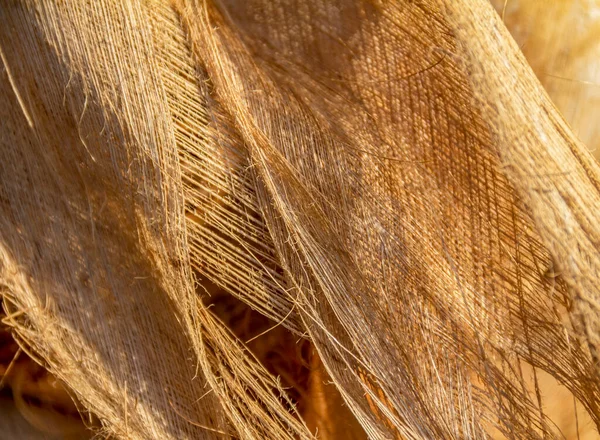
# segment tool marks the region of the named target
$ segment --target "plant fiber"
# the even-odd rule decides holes
[[[9,0],[0,7],[0,121],[0,279],[8,321],[21,345],[69,387],[83,407],[103,423],[99,435],[136,439],[240,438],[245,439],[339,438],[343,431],[315,432],[296,409],[280,383],[206,304],[213,284],[313,345],[323,365],[314,370],[330,380],[362,429],[354,432],[372,439],[561,439],[563,434],[547,413],[538,375],[549,375],[566,388],[597,427],[600,423],[599,352],[600,348],[599,167],[559,113],[491,4],[483,0],[380,1],[376,0],[140,0],[81,2]]]

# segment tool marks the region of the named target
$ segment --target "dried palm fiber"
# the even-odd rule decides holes
[[[550,2],[539,0],[494,0],[493,3],[525,55],[528,62],[571,127],[574,133],[594,154],[596,158],[600,158],[600,126],[597,122],[597,115],[600,108],[600,23],[600,2],[596,0],[575,1],[567,0],[554,0]]]
[[[20,340],[72,388],[83,405],[102,419],[106,433],[122,438],[217,438],[228,434],[242,438],[308,438],[312,434],[293,415],[277,382],[201,302],[202,286],[195,290],[193,270],[312,343],[343,399],[371,438],[560,438],[560,432],[545,415],[541,393],[526,388],[525,363],[547,372],[568,388],[598,425],[597,314],[597,165],[562,120],[490,4],[482,0],[395,2],[324,0],[175,1],[103,1],[85,5],[30,1],[9,2],[1,8],[2,104],[0,271],[9,313]]]
[[[181,29],[167,24],[178,19],[168,5],[115,3],[82,10],[57,4],[12,3],[2,7],[2,56],[5,67],[3,86],[4,137],[2,182],[3,196],[3,227],[12,234],[3,237],[2,268],[10,316],[22,309],[20,337],[50,364],[51,370],[75,390],[83,403],[107,422],[107,431],[118,436],[136,438],[221,438],[232,424],[242,427],[246,438],[291,437],[290,432],[303,432],[302,425],[287,413],[275,415],[283,407],[271,391],[276,381],[250,359],[217,320],[199,305],[193,286],[184,227],[182,185],[177,157],[177,119],[171,119],[166,81],[174,79],[154,68],[162,43],[171,45],[172,73],[186,79],[176,63],[185,63],[186,46],[181,43]],[[194,77],[179,85],[195,87]],[[200,120],[201,108],[190,113]],[[25,112],[18,115],[13,111],[22,105]]]
[[[61,383],[46,370],[27,356],[23,355],[10,333],[8,327],[0,323],[0,403],[3,428],[0,432],[0,439],[8,439],[32,437],[39,432],[44,433],[46,438],[65,436],[73,440],[89,438],[91,433],[86,427],[86,422],[81,419],[77,406],[65,386]],[[0,319],[5,318],[0,310]]]

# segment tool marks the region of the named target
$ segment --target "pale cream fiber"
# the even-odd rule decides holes
[[[312,372],[335,389],[360,426],[352,435],[377,439],[560,439],[563,433],[548,414],[540,377],[553,377],[594,425],[600,424],[600,346],[599,167],[558,112],[498,14],[487,0],[380,1],[376,0],[103,0],[92,2],[9,0],[0,6],[0,140],[0,280],[8,322],[22,346],[68,386],[83,409],[101,420],[98,436],[128,439],[240,438],[245,439],[341,438],[340,430],[310,430],[307,415],[296,410],[283,385],[206,305],[215,285],[313,345],[322,364]]]

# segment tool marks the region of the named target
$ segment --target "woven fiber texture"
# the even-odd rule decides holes
[[[21,347],[65,384],[84,411],[99,419],[98,436],[127,439],[307,439],[311,438],[430,439],[561,439],[564,435],[549,414],[540,384],[548,378],[560,384],[593,426],[600,425],[600,255],[600,168],[557,110],[497,12],[487,0],[103,0],[92,2],[9,0],[0,5],[0,277],[6,319]],[[313,352],[306,364],[306,393],[318,397],[310,408],[297,405],[284,373],[274,372],[251,341],[269,332]],[[250,340],[242,337],[222,295],[274,324]]]

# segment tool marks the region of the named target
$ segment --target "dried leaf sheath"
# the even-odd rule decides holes
[[[341,15],[330,21],[346,28],[321,32],[319,17],[331,19],[324,4],[310,15],[270,21],[258,3],[246,2],[244,7],[226,9],[230,21],[242,31],[238,41],[227,32],[227,24],[216,22],[214,36],[197,44],[209,52],[199,56],[219,56],[212,65],[223,74],[223,90],[242,129],[265,175],[266,209],[275,209],[267,218],[284,219],[271,227],[275,235],[280,227],[280,250],[291,254],[288,272],[305,293],[311,284],[317,297],[305,299],[317,310],[301,305],[309,329],[316,320],[314,339],[318,346],[327,347],[358,371],[357,356],[374,376],[375,385],[388,392],[380,406],[392,401],[397,427],[405,436],[443,438],[447,436],[482,436],[482,428],[465,422],[475,410],[484,421],[489,410],[505,419],[504,431],[534,436],[534,424],[543,423],[532,403],[513,384],[522,380],[514,369],[519,357],[546,368],[552,368],[535,346],[543,341],[571,357],[563,328],[550,301],[539,300],[540,291],[555,295],[553,288],[542,276],[550,262],[500,170],[483,122],[471,105],[470,88],[452,55],[456,51],[441,18],[419,8],[385,9],[377,16],[375,8],[326,3]],[[369,48],[369,32],[401,32],[392,19],[407,23],[428,22],[431,35],[427,44],[402,34]],[[402,72],[409,69],[391,55],[422,53],[435,46],[440,58],[428,67],[404,78],[386,78],[389,72]],[[573,379],[593,372],[584,359],[553,372]],[[364,395],[357,378],[337,378],[348,394]],[[272,5],[280,14],[304,12],[301,2]],[[411,92],[426,101],[422,110],[398,99]],[[296,127],[298,119],[311,128],[309,140],[288,127]],[[378,69],[367,63],[369,49],[389,56],[369,57],[384,65]],[[439,389],[451,389],[462,382],[467,399]],[[396,140],[386,127],[406,124]],[[304,32],[281,31],[282,23],[292,23]],[[301,44],[305,34],[318,35],[310,46]],[[504,362],[512,364],[514,373],[506,374]],[[302,265],[313,271],[303,279]],[[318,335],[323,326],[334,335]],[[402,335],[390,332],[390,328],[402,328]],[[340,340],[347,343],[343,350],[335,346]],[[335,379],[335,361],[330,361],[331,372]],[[361,399],[364,413],[368,414],[366,403]],[[477,391],[481,381],[486,392]],[[202,20],[202,10],[193,20]],[[369,27],[369,12],[375,23]],[[362,61],[360,49],[368,52]],[[322,294],[330,301],[324,306]],[[350,35],[337,34],[349,29]],[[441,383],[430,380],[437,375]]]
[[[597,168],[552,107],[487,1],[388,2],[348,0],[177,1],[172,4],[151,1],[103,2],[84,7],[31,1],[12,2],[0,16],[14,31],[0,30],[4,69],[1,188],[0,273],[12,310],[24,310],[18,333],[102,420],[108,432],[124,438],[200,438],[230,434],[242,438],[308,438],[312,434],[293,414],[275,380],[199,300],[209,293],[193,283],[195,272],[313,343],[342,397],[370,438],[561,438],[545,411],[542,393],[527,389],[526,364],[547,372],[566,386],[598,424],[598,378],[593,359],[597,336],[595,304],[595,217]],[[565,270],[561,277],[548,276],[556,267]]]
[[[276,381],[237,345],[224,327],[202,307],[194,288],[185,228],[183,192],[175,125],[178,121],[171,118],[164,77],[154,68],[163,52],[152,44],[154,31],[157,40],[174,44],[169,52],[175,67],[187,50],[181,47],[181,28],[169,26],[151,27],[153,18],[178,22],[173,10],[160,4],[105,4],[86,11],[57,4],[16,3],[2,10],[2,21],[10,24],[15,33],[2,32],[2,46],[6,67],[3,88],[3,120],[7,122],[2,152],[3,226],[3,255],[2,276],[11,306],[28,312],[18,325],[22,337],[106,424],[107,433],[142,439],[220,437],[234,433],[236,422],[246,438],[288,437],[290,432],[309,433],[284,408],[272,393]],[[28,35],[27,44],[14,44],[17,36]],[[30,117],[32,127],[23,119],[22,104]],[[21,102],[17,102],[14,90],[20,91]],[[268,414],[274,406],[280,415]],[[249,401],[248,388],[255,394]],[[50,33],[53,28],[66,32]],[[221,401],[221,390],[228,397]]]

